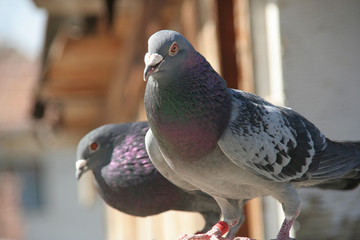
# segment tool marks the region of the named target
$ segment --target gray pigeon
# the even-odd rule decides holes
[[[116,124],[110,124],[102,126],[88,133],[79,143],[77,151],[76,174],[78,180],[84,172],[91,170],[94,174],[97,190],[106,203],[110,206],[122,212],[136,216],[147,216],[157,214],[169,210],[177,210],[193,212],[200,212],[203,216],[206,222],[205,226],[202,232],[211,228],[220,218],[221,212],[215,200],[210,196],[199,191],[188,192],[181,189],[170,182],[160,174],[151,162],[147,154],[145,147],[145,135],[149,127],[147,122],[134,122],[136,123]]]
[[[303,187],[317,186],[325,188],[345,189],[354,188],[360,183],[360,142],[336,142],[327,138],[308,120],[289,108],[276,106],[257,96],[240,90],[228,89],[224,80],[211,66],[201,54],[197,52],[183,36],[175,31],[163,30],[152,35],[148,42],[148,51],[145,56],[144,79],[147,83],[145,94],[145,107],[150,127],[146,137],[146,146],[152,161],[164,175],[187,182],[181,187],[200,189],[215,198],[223,213],[224,221],[216,225],[208,233],[197,235],[182,235],[178,239],[232,239],[233,234],[228,234],[227,238],[222,238],[228,227],[231,228],[239,222],[245,198],[246,199],[271,195],[282,204],[285,219],[277,236],[277,240],[290,240],[289,231],[300,210],[300,200],[296,188]]]

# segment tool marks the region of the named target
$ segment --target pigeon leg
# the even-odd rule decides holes
[[[299,209],[294,217],[293,217],[289,220],[285,218],[285,219],[277,236],[277,239],[275,240],[296,240],[289,237],[290,230],[297,216],[299,215],[300,211]]]
[[[291,228],[295,220],[299,214],[300,212],[300,199],[295,189],[289,185],[283,191],[276,195],[274,197],[282,203],[283,210],[285,215],[285,220],[284,220],[276,239],[274,240],[292,240],[289,235],[290,231]]]
[[[295,216],[293,219],[289,220],[285,219],[279,232],[276,240],[291,240],[293,239],[289,237],[290,230],[292,226],[295,219]]]
[[[235,222],[234,224],[230,229],[227,235],[228,238],[235,237],[236,234],[242,225],[245,219],[245,216],[242,214],[237,224]]]
[[[200,231],[196,232],[196,234],[205,233],[214,226],[217,221],[219,221],[219,220],[221,216],[221,212],[214,211],[212,212],[200,212],[203,217],[205,221],[205,225],[203,229]]]

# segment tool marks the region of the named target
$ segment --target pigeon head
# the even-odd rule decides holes
[[[119,126],[115,124],[108,124],[93,130],[80,140],[77,150],[76,173],[76,178],[79,179],[86,171],[90,170],[94,170],[101,167],[106,165],[110,162],[115,140],[114,136],[117,131],[116,131]]]
[[[144,61],[146,66],[144,72],[143,78],[145,82],[151,76],[155,78],[158,76],[166,77],[174,74],[179,73],[187,57],[187,55],[193,53],[191,52],[196,52],[190,43],[179,33],[175,31],[167,30],[164,30],[157,32],[150,37],[148,41],[148,51],[145,56]]]
[[[208,61],[198,52],[192,46],[182,35],[174,31],[163,30],[153,34],[148,41],[148,51],[145,56],[144,80],[148,80],[144,97],[145,108],[149,124],[159,144],[170,153],[180,155],[189,160],[205,155],[217,146],[217,142],[230,118],[231,103],[225,80],[213,69]]]

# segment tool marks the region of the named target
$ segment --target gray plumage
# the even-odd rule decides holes
[[[255,95],[240,90],[228,89],[223,78],[217,74],[203,56],[195,50],[185,38],[177,32],[165,30],[156,33],[150,37],[148,49],[145,59],[144,79],[147,83],[145,94],[145,108],[151,129],[146,136],[146,144],[151,159],[161,172],[171,180],[185,183],[182,187],[199,189],[213,196],[219,204],[226,222],[231,226],[237,223],[241,216],[244,199],[271,195],[282,203],[285,219],[277,238],[282,240],[289,239],[289,231],[300,210],[300,199],[295,188],[307,186],[340,189],[350,189],[359,185],[360,147],[358,142],[335,142],[326,138],[315,125],[291,109],[274,105]],[[196,239],[209,239],[210,237],[205,234]],[[180,239],[193,239],[189,236]],[[207,235],[214,235],[213,231]]]
[[[79,179],[83,173],[89,170],[93,172],[95,178],[96,188],[101,196],[108,205],[122,212],[137,216],[147,216],[157,214],[169,210],[176,210],[194,212],[200,212],[203,216],[206,222],[203,232],[208,229],[220,219],[221,212],[215,200],[210,196],[199,191],[194,191],[188,192],[181,189],[170,182],[160,174],[151,162],[145,148],[145,135],[149,127],[147,122],[134,122],[136,123],[112,124],[104,125],[88,133],[79,143],[77,151],[76,176]]]

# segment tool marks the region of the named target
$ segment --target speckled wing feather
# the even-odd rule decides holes
[[[223,151],[233,162],[239,166],[246,166],[251,171],[259,176],[270,180],[279,181],[286,181],[307,179],[310,173],[318,168],[319,163],[319,159],[313,159],[314,155],[323,150],[326,146],[326,139],[318,129],[311,123],[295,112],[288,108],[280,107],[271,104],[259,97],[242,91],[229,89],[231,93],[233,101],[232,106],[232,115],[228,127],[219,141],[219,145]]]

